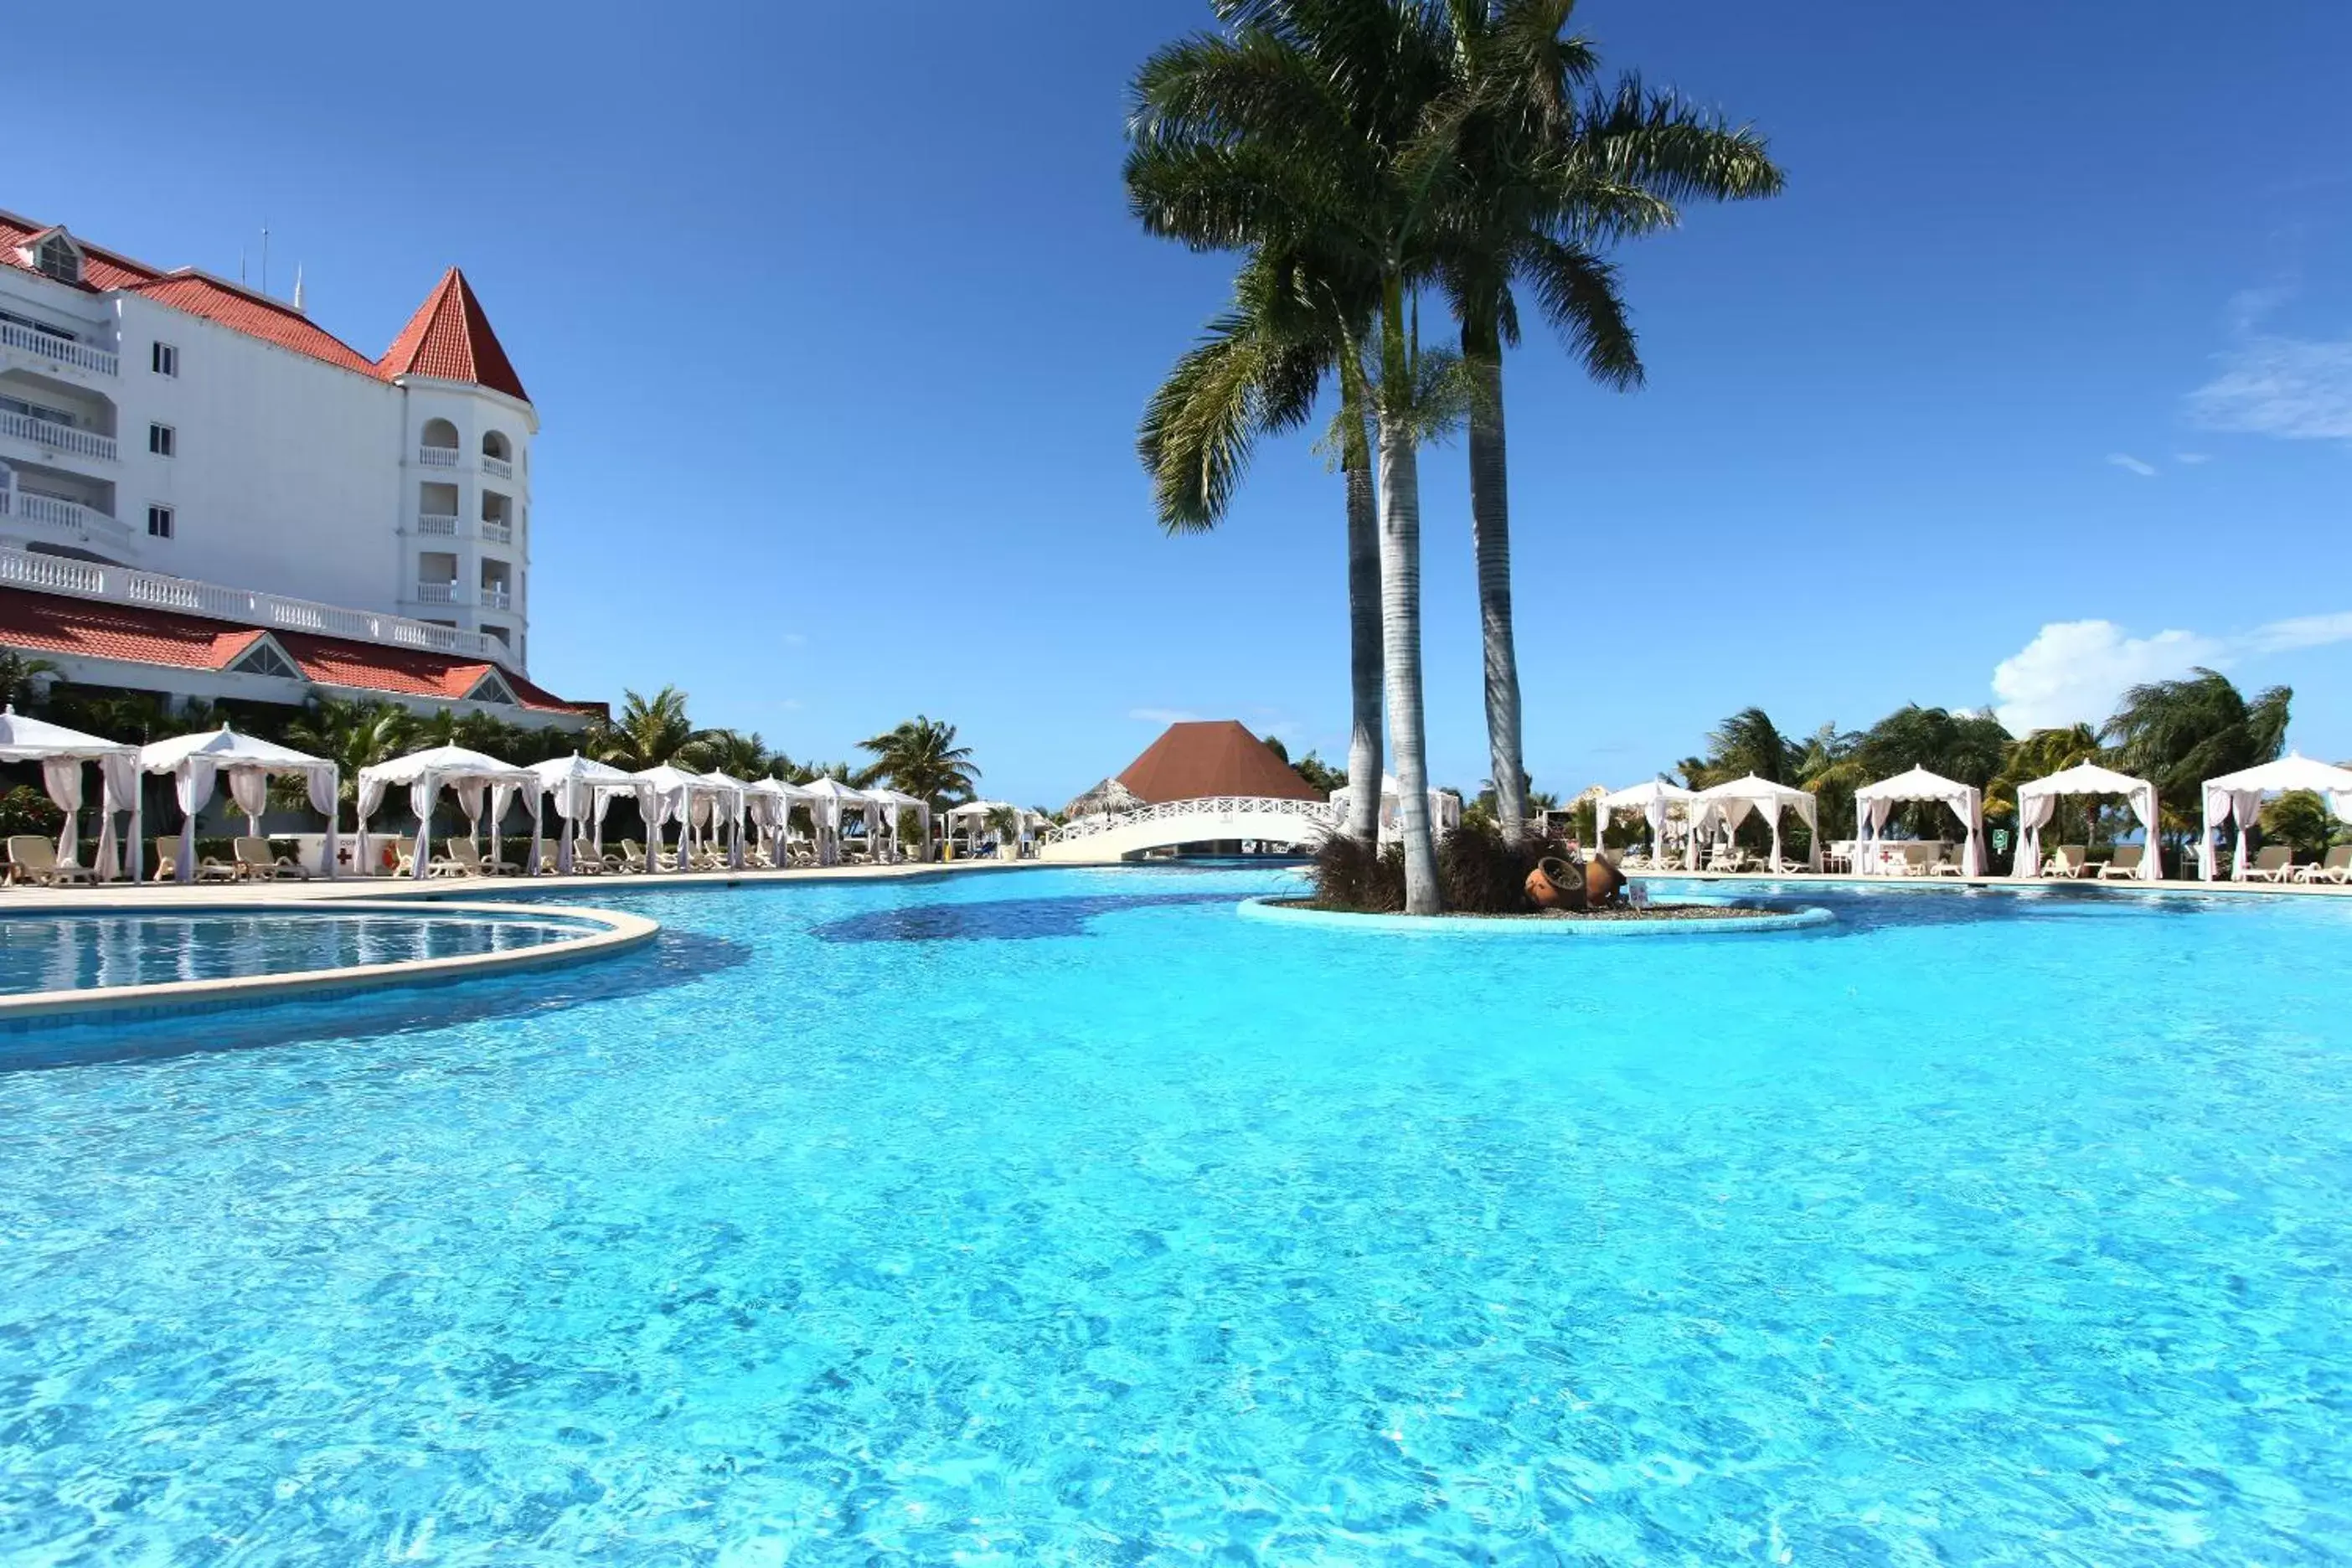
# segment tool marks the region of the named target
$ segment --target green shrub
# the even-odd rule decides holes
[[[0,795],[0,836],[37,835],[54,838],[63,826],[64,814],[41,789],[21,784]]]

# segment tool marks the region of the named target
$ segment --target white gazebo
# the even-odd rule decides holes
[[[1010,812],[1015,816],[1015,826],[1012,842],[999,841],[998,858],[1014,858],[1018,856],[1020,832],[1019,824],[1020,809],[1005,802],[976,800],[950,807],[943,816],[951,823],[961,819],[971,824],[967,830],[974,858],[978,858],[977,847],[979,833],[990,816],[998,812]]]
[[[691,839],[698,815],[706,824],[722,787],[704,775],[689,773],[671,763],[664,763],[631,774],[646,834],[646,871],[661,871],[664,825],[673,821],[679,825],[675,866],[680,871],[692,869]]]
[[[100,769],[100,826],[93,870],[100,880],[111,880],[121,873],[114,821],[117,813],[129,812],[132,876],[136,881],[141,821],[137,747],[109,741],[33,718],[16,715],[11,705],[0,712],[0,762],[42,763],[44,786],[51,801],[66,814],[56,848],[58,862],[68,867],[78,864],[79,822],[83,798],[82,765],[95,763]]]
[[[2339,820],[2352,821],[2352,770],[2291,755],[2203,783],[2203,828],[2200,844],[2200,869],[2204,880],[2217,880],[2217,834],[2234,821],[2237,829],[2231,880],[2245,880],[2249,867],[2247,831],[2256,826],[2263,798],[2294,790],[2309,790],[2321,795]]]
[[[362,769],[358,776],[358,834],[362,865],[367,857],[369,818],[381,805],[386,789],[398,784],[409,785],[411,805],[419,824],[411,875],[417,880],[429,876],[432,818],[440,791],[446,785],[453,790],[469,822],[467,837],[479,841],[485,791],[489,800],[491,853],[495,858],[499,845],[499,824],[509,801],[519,793],[524,799],[533,826],[527,872],[538,874],[541,835],[541,784],[532,771],[455,745],[432,748]]]
[[[745,867],[744,829],[748,809],[747,794],[750,784],[716,770],[702,776],[703,782],[714,787],[709,816],[711,830],[725,845],[730,868],[740,870]],[[722,820],[727,831],[721,833]]]
[[[1665,839],[1665,825],[1674,812],[1679,808],[1688,820],[1696,793],[1661,779],[1654,779],[1624,789],[1600,794],[1595,802],[1594,846],[1591,847],[1591,854],[1601,854],[1612,815],[1619,811],[1639,811],[1652,832],[1654,861],[1663,857]]]
[[[2147,835],[2138,878],[2153,881],[2161,879],[2158,797],[2154,784],[2087,762],[2046,777],[2021,784],[2018,789],[2018,841],[2012,879],[2034,879],[2042,872],[2041,829],[2051,820],[2058,797],[2073,795],[2118,795],[2124,797]]]
[[[334,763],[234,731],[226,724],[220,729],[153,742],[138,752],[140,772],[173,776],[176,801],[184,817],[171,875],[182,884],[193,880],[195,866],[194,847],[198,815],[213,796],[218,777],[226,772],[231,798],[247,817],[250,835],[260,837],[269,781],[274,775],[303,778],[310,805],[327,817],[321,866],[330,878],[337,874],[340,769]],[[163,879],[164,868],[159,864],[156,879]]]
[[[745,804],[751,822],[775,867],[781,868],[786,863],[789,831],[788,813],[794,805],[809,805],[814,820],[816,798],[803,787],[771,778],[755,781],[745,788]]]
[[[903,846],[898,841],[898,818],[901,812],[910,810],[917,812],[922,841],[922,858],[928,861],[929,855],[931,809],[927,801],[890,787],[877,787],[867,791],[868,795],[885,806],[894,851],[903,852]]]
[[[1895,805],[1913,802],[1942,803],[1958,816],[1965,833],[1961,867],[1964,877],[1976,878],[1985,875],[1982,791],[1916,766],[1901,774],[1856,789],[1857,837],[1853,862],[1856,871],[1876,875],[1885,826]]]
[[[575,753],[530,765],[564,826],[557,848],[558,873],[569,876],[574,868],[574,844],[583,822],[589,824],[593,851],[602,857],[602,825],[614,797],[635,794],[635,779],[625,771]]]
[[[1751,813],[1764,813],[1769,825],[1771,868],[1782,871],[1780,819],[1784,811],[1792,810],[1811,829],[1808,869],[1818,872],[1822,863],[1822,847],[1817,817],[1817,800],[1810,792],[1749,775],[1696,793],[1688,803],[1692,830],[1685,852],[1685,868],[1697,869],[1697,848],[1705,829],[1713,820],[1722,820],[1727,831],[1735,831]]]
[[[822,867],[838,865],[841,859],[840,837],[845,808],[855,805],[864,809],[870,826],[878,805],[867,793],[828,777],[819,777],[803,787],[811,798],[811,816],[815,835],[817,860]]]
[[[1381,796],[1378,814],[1379,839],[1383,845],[1395,839],[1401,832],[1399,811],[1402,786],[1394,776],[1383,773],[1381,779]],[[1460,826],[1464,808],[1461,798],[1450,792],[1433,787],[1426,791],[1432,835],[1440,835]],[[1348,784],[1330,793],[1328,799],[1341,823],[1345,823],[1354,786]]]

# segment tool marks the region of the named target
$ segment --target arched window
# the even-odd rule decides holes
[[[512,460],[512,448],[508,437],[502,432],[492,430],[485,433],[482,438],[482,456],[500,460]]]
[[[421,436],[422,446],[454,450],[458,447],[458,434],[454,424],[446,419],[433,418],[425,422]]]

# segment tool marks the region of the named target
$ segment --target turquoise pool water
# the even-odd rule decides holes
[[[0,916],[0,994],[220,979],[511,951],[578,937],[599,927],[551,916],[530,919],[426,910],[393,914],[312,911],[284,913],[196,910],[183,914],[145,912],[131,915],[26,914]]]
[[[1629,944],[1355,937],[1242,921],[1231,909],[1265,874],[1181,870],[983,874],[949,884],[597,894],[666,922],[659,943],[607,963],[415,993],[110,1034],[0,1042],[0,1553],[8,1563],[2295,1563],[2351,1555],[2352,905],[1900,890],[1831,895],[1832,934]]]

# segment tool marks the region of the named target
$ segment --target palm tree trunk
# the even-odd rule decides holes
[[[1384,300],[1382,331],[1382,382],[1379,416],[1380,554],[1385,684],[1399,790],[1398,816],[1406,879],[1405,914],[1420,916],[1438,915],[1443,908],[1429,810],[1421,637],[1420,527],[1416,433],[1405,404],[1413,395],[1413,372],[1406,350],[1401,280],[1391,276]]]
[[[1347,832],[1368,844],[1377,843],[1382,767],[1382,626],[1381,526],[1362,402],[1352,377],[1342,376],[1343,417],[1347,423],[1344,460],[1347,492],[1348,578],[1352,720],[1349,758],[1349,800]]]
[[[1462,335],[1465,363],[1472,377],[1468,447],[1474,542],[1484,655],[1485,707],[1490,742],[1491,772],[1501,830],[1507,842],[1517,844],[1525,838],[1528,809],[1523,749],[1521,697],[1516,658],[1511,583],[1507,453],[1500,341],[1491,323],[1481,329],[1465,324]]]

